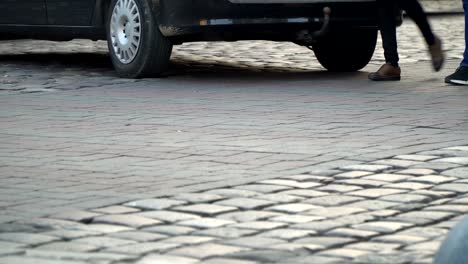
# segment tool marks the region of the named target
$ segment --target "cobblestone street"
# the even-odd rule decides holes
[[[92,263],[184,264],[197,263],[217,264],[382,263],[429,263],[447,233],[468,211],[468,88],[443,84],[443,77],[455,70],[462,57],[464,42],[463,16],[439,16],[431,18],[435,31],[444,41],[448,62],[442,73],[431,72],[425,45],[414,24],[408,21],[398,30],[404,80],[396,83],[372,83],[367,80],[368,73],[384,62],[380,42],[372,63],[359,73],[327,73],[316,61],[311,50],[288,43],[259,41],[226,43],[191,43],[175,47],[170,70],[165,78],[136,80],[118,79],[110,64],[105,43],[80,40],[64,43],[24,40],[0,42],[0,263],[69,264]]]

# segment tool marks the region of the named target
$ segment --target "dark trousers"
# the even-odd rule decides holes
[[[426,15],[422,7],[417,0],[378,0],[378,6],[379,26],[381,33],[386,62],[391,64],[394,66],[398,66],[399,61],[397,40],[396,27],[396,20],[395,20],[398,8],[404,10],[409,17],[417,24],[422,33],[427,44],[432,46],[435,42],[435,38],[434,36]],[[468,2],[468,0],[463,0],[464,2]]]
[[[468,67],[468,30],[467,31],[468,23],[468,0],[463,0],[463,5],[465,12],[465,39],[466,43],[465,48],[464,58],[461,64],[461,66]]]

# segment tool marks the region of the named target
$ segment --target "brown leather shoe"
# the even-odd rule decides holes
[[[381,66],[381,68],[376,72],[370,73],[368,77],[370,80],[375,81],[400,81],[401,79],[401,71],[400,67],[395,67],[388,63]]]
[[[433,67],[436,72],[440,71],[442,69],[445,59],[444,53],[442,47],[442,41],[437,37],[435,37],[435,42],[433,45],[429,46],[429,52],[431,56]]]

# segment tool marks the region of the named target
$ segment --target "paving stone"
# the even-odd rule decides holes
[[[53,231],[44,232],[40,234],[45,235],[56,237],[63,239],[69,240],[82,237],[93,236],[98,235],[103,233],[97,231],[83,230],[51,230]]]
[[[245,190],[249,191],[253,191],[261,193],[273,193],[282,191],[287,190],[292,188],[292,187],[276,185],[268,184],[248,184],[250,185],[246,185],[236,186],[235,189]]]
[[[462,165],[468,165],[468,157],[451,157],[449,158],[444,158],[433,161],[435,162],[450,163],[454,163]]]
[[[386,165],[388,165],[394,168],[409,168],[409,167],[417,165],[422,164],[422,162],[409,160],[393,159],[385,159],[383,160],[379,160],[372,163]]]
[[[98,232],[101,234],[111,233],[134,230],[133,229],[129,227],[116,225],[102,224],[91,224],[87,225],[84,225],[74,230],[83,231]]]
[[[451,212],[431,211],[415,211],[413,212],[409,212],[401,214],[400,213],[397,217],[400,219],[420,219],[418,218],[429,219],[435,221],[441,221],[449,218],[453,216],[455,214]]]
[[[174,195],[174,199],[184,201],[191,203],[209,203],[217,201],[224,199],[224,197],[220,195],[205,193],[183,193],[175,196]]]
[[[400,213],[400,211],[394,210],[388,210],[382,209],[384,210],[380,210],[370,211],[368,213],[369,215],[374,216],[379,219],[379,218],[383,218],[393,216],[399,213]]]
[[[111,206],[94,209],[92,211],[105,214],[120,214],[135,213],[140,211],[139,209],[131,207],[124,206],[120,206],[116,205],[117,206]]]
[[[313,182],[302,182],[290,180],[275,179],[277,180],[267,180],[259,182],[259,183],[263,184],[267,184],[283,186],[291,187],[295,188],[304,189],[313,188],[321,185],[321,184]]]
[[[298,190],[290,190],[278,193],[272,194],[274,195],[278,194],[280,195],[284,194],[289,195],[298,196],[311,198],[312,197],[316,197],[325,196],[329,194],[330,193],[316,191],[314,190],[304,190],[300,189]]]
[[[386,201],[376,200],[363,200],[365,201],[360,201],[353,203],[345,205],[347,206],[357,208],[361,208],[369,210],[381,210],[385,209],[392,208],[399,204],[400,203]]]
[[[425,240],[428,239],[423,237],[417,236],[411,236],[407,235],[393,234],[394,235],[390,235],[380,236],[373,239],[375,241],[379,241],[387,243],[392,243],[403,244],[405,245],[417,243]]]
[[[192,234],[197,235],[199,235],[215,237],[226,238],[235,238],[252,235],[259,232],[257,230],[245,229],[244,229],[229,227],[222,227],[220,228],[215,228],[197,231]]]
[[[400,212],[418,211],[423,209],[423,208],[428,205],[425,203],[399,203],[399,204],[393,207],[392,208],[392,209],[402,211]]]
[[[69,211],[58,214],[56,214],[50,217],[53,218],[67,220],[81,222],[90,222],[93,218],[98,216],[102,214],[95,213],[79,210],[72,210],[74,211]]]
[[[206,242],[215,240],[217,238],[212,237],[202,236],[188,235],[184,235],[186,236],[175,236],[162,241],[160,242],[165,243],[180,244],[178,245],[184,244],[182,245],[191,244],[200,244]]]
[[[425,210],[433,211],[437,211],[450,212],[464,214],[468,213],[468,205],[459,205],[451,204],[447,204],[445,205],[441,205],[433,206],[425,208]]]
[[[0,233],[22,232],[27,233],[34,233],[39,232],[44,230],[40,228],[39,228],[29,225],[14,223],[4,223],[0,224]]]
[[[445,162],[430,161],[430,162],[415,165],[411,168],[420,169],[420,168],[425,169],[430,169],[440,171],[442,171],[452,169],[461,166],[460,164]]]
[[[377,198],[383,196],[400,193],[402,193],[406,192],[405,190],[388,188],[369,188],[371,189],[366,189],[353,192],[349,193],[351,195],[360,196],[368,198]]]
[[[175,256],[174,256],[155,254],[151,254],[147,255],[135,263],[138,264],[187,264],[194,264],[199,263],[198,259]]]
[[[253,222],[245,222],[232,225],[231,226],[231,227],[238,228],[250,229],[259,230],[268,230],[283,227],[287,225],[284,223],[275,222],[261,221],[255,221]]]
[[[212,243],[207,243],[209,244],[205,244],[180,248],[173,250],[169,252],[170,255],[174,255],[190,257],[198,259],[202,259],[215,256],[223,256],[245,250],[244,248],[240,247],[231,246]]]
[[[449,177],[433,175],[426,175],[428,176],[423,176],[411,179],[413,180],[411,181],[420,182],[421,182],[435,185],[453,181],[457,179],[458,178],[453,177]]]
[[[19,248],[0,248],[0,260],[1,262],[2,256],[15,255],[19,255],[24,253],[25,249]]]
[[[333,179],[328,176],[321,176],[315,175],[303,174],[301,175],[296,175],[283,177],[281,178],[288,179],[289,179],[302,182],[304,181],[307,182],[307,181],[312,182],[327,183],[333,180]]]
[[[88,252],[96,250],[100,248],[98,246],[81,243],[79,243],[72,241],[69,241],[65,242],[55,242],[43,245],[39,247],[38,247],[34,249],[43,250],[57,251],[76,252]]]
[[[447,235],[448,231],[447,229],[434,227],[430,226],[425,226],[427,227],[415,227],[399,232],[399,234],[409,235],[414,236],[419,236],[429,238],[445,237]]]
[[[319,264],[333,264],[346,263],[346,260],[341,258],[329,256],[315,255],[310,255],[308,256],[302,256],[294,258],[286,259],[285,263],[298,264],[306,264],[310,263]]]
[[[93,223],[98,223],[116,225],[120,225],[127,226],[135,228],[140,228],[155,225],[162,223],[161,221],[156,220],[144,217],[137,215],[128,215],[122,214],[124,215],[107,215],[95,217],[93,220]]]
[[[228,225],[235,224],[236,222],[228,220],[223,219],[211,218],[198,218],[200,219],[195,219],[183,221],[178,223],[178,225],[187,226],[195,228],[216,228]]]
[[[269,246],[270,249],[275,249],[279,251],[291,251],[293,252],[298,251],[305,250],[309,252],[313,252],[323,250],[324,248],[323,246],[312,244],[307,244],[291,243],[287,243],[281,244],[277,244]]]
[[[272,205],[275,203],[270,201],[252,198],[231,198],[233,199],[229,199],[218,202],[216,204],[220,205],[237,207],[238,208],[250,210],[268,206]]]
[[[298,255],[294,252],[283,251],[267,249],[254,249],[252,250],[246,250],[228,255],[227,257],[232,258],[251,261],[255,261],[257,263],[274,263],[279,261],[282,262],[287,259]]]
[[[360,187],[351,185],[339,184],[330,184],[322,187],[318,188],[319,191],[322,191],[336,193],[336,192],[341,193],[349,192],[358,190],[363,189]]]
[[[446,183],[448,184],[443,184],[435,186],[433,189],[433,190],[440,191],[447,191],[460,193],[464,194],[468,192],[468,184],[454,183]]]
[[[434,174],[437,172],[431,169],[404,169],[406,170],[399,171],[396,173],[400,174],[417,175],[415,176],[425,175],[429,175]]]
[[[376,174],[364,177],[364,179],[379,181],[388,182],[397,182],[405,180],[412,177],[407,175],[399,174],[383,173],[379,173],[381,174]]]
[[[468,204],[468,197],[462,197],[460,198],[454,199],[449,203],[454,204]]]
[[[423,195],[428,196],[434,199],[441,199],[443,198],[455,196],[455,192],[440,191],[428,190],[418,190],[411,192],[412,194]]]
[[[271,201],[277,203],[293,203],[299,201],[303,199],[303,197],[293,195],[289,195],[280,193],[276,193],[272,194],[269,194],[257,196],[255,198],[263,200]]]
[[[229,198],[240,197],[250,197],[255,196],[260,194],[260,193],[253,191],[237,189],[214,189],[216,190],[211,190],[206,192],[206,193],[211,194],[213,194]]]
[[[282,216],[283,214],[275,212],[271,212],[263,210],[264,211],[256,210],[250,210],[246,211],[242,211],[230,213],[228,213],[217,216],[218,218],[223,219],[239,222],[248,222],[260,220],[264,220],[270,218],[278,216]]]
[[[3,257],[0,257],[0,263],[15,264],[84,264],[87,262],[77,261],[64,260],[44,259],[38,259],[33,257],[15,256],[7,256]]]
[[[321,216],[327,218],[333,218],[346,215],[350,215],[366,211],[366,210],[361,208],[345,207],[319,207],[302,213],[306,215],[310,215]]]
[[[422,161],[422,162],[431,160],[439,158],[437,157],[439,156],[421,155],[400,155],[395,157],[397,159],[409,160],[418,161]]]
[[[454,169],[448,170],[446,170],[441,173],[443,175],[459,178],[463,178],[464,179],[468,178],[468,168],[466,167],[463,167]]]
[[[139,231],[125,231],[127,232],[112,233],[108,235],[112,237],[118,238],[140,242],[149,242],[163,239],[168,237],[165,235],[155,233]]]
[[[362,238],[366,238],[364,239],[378,235],[379,233],[371,231],[353,229],[349,228],[338,228],[330,231],[325,234],[327,235],[343,237]]]
[[[441,242],[439,241],[430,241],[428,242],[424,242],[415,244],[411,244],[405,247],[405,250],[417,251],[421,252],[422,251],[426,251],[437,252],[439,249],[441,245]]]
[[[416,182],[411,182],[408,181],[404,182],[391,184],[384,186],[387,188],[403,189],[414,190],[427,189],[433,187],[433,185],[429,184],[420,183]]]
[[[370,180],[361,178],[362,179],[355,179],[341,180],[337,181],[337,183],[349,185],[358,186],[362,188],[375,188],[380,187],[388,183],[389,182],[378,181],[374,180]]]
[[[195,231],[196,229],[189,227],[184,226],[168,225],[158,225],[160,226],[155,226],[147,228],[144,228],[143,231],[152,232],[163,234],[171,236],[178,235],[183,235],[191,233]]]
[[[266,209],[268,210],[286,213],[298,213],[318,208],[319,207],[314,205],[302,203],[291,203],[293,204],[288,204],[278,205],[267,208]]]
[[[393,243],[373,242],[359,242],[361,243],[356,243],[346,246],[347,248],[351,248],[364,250],[376,252],[391,252],[401,247],[402,245],[397,243]]]
[[[125,204],[125,206],[133,207],[148,210],[161,210],[169,208],[186,204],[188,202],[178,200],[170,199],[147,199],[143,200],[133,201]]]
[[[227,245],[238,246],[244,248],[263,249],[268,248],[268,246],[285,243],[285,241],[284,240],[266,237],[254,236],[248,236],[250,237],[245,237],[227,240],[223,241],[222,243]]]
[[[224,213],[230,212],[238,210],[238,208],[231,206],[224,206],[212,204],[193,204],[195,205],[190,205],[177,207],[173,208],[175,210],[185,212],[198,214],[203,215],[211,216],[219,214]]]
[[[371,175],[374,173],[367,171],[350,171],[348,172],[342,173],[335,175],[335,178],[338,179],[351,179],[360,178],[366,176]]]
[[[281,239],[286,240],[296,239],[316,234],[316,232],[312,230],[304,230],[288,228],[279,228],[281,229],[277,229],[265,232],[260,234],[260,236],[264,237],[268,237]]]
[[[350,165],[339,168],[343,170],[354,171],[361,171],[378,172],[383,171],[389,169],[393,168],[392,167],[387,165],[367,164],[362,164],[358,165]]]
[[[370,252],[362,250],[345,248],[340,248],[342,249],[336,249],[326,250],[319,253],[319,255],[332,256],[334,256],[342,258],[346,258],[350,259],[358,257],[364,255],[368,254]]]
[[[48,243],[53,242],[59,240],[59,238],[51,236],[36,234],[17,232],[13,232],[9,233],[0,233],[0,241],[3,241],[17,243],[31,245],[36,245]]]
[[[80,238],[75,240],[72,240],[77,243],[90,245],[95,246],[100,248],[109,247],[114,247],[131,244],[135,244],[137,242],[130,240],[123,239],[108,237],[88,237],[84,238]]]
[[[30,225],[35,228],[40,229],[50,229],[75,228],[77,229],[82,227],[85,226],[84,224],[72,221],[55,219],[47,218],[33,218],[31,219],[21,220],[17,222],[19,224]]]
[[[362,200],[364,198],[345,195],[330,195],[326,196],[314,198],[313,198],[306,200],[303,202],[318,206],[336,206],[343,205]]]
[[[315,221],[307,223],[302,223],[291,226],[291,228],[301,229],[308,230],[313,230],[319,233],[325,232],[330,230],[333,229],[345,226],[347,224],[334,220],[325,220],[321,221]]]
[[[184,213],[169,211],[162,210],[158,211],[147,211],[140,213],[136,214],[142,217],[153,219],[156,219],[160,221],[166,222],[173,223],[180,221],[195,219],[201,218],[200,217],[200,216],[193,214]]]
[[[240,260],[224,258],[212,258],[203,262],[205,264],[257,264],[257,262],[244,260]]]
[[[453,147],[445,148],[448,150],[464,151],[468,151],[468,146],[457,146]]]
[[[381,200],[393,202],[408,203],[426,203],[431,201],[432,199],[426,196],[413,194],[394,194],[396,195],[391,195],[385,196],[378,198]]]
[[[354,259],[353,262],[357,263],[376,264],[397,264],[414,263],[414,260],[418,258],[414,255],[414,254],[410,256],[411,255],[401,254],[396,254],[393,252],[384,253],[380,252],[375,252],[377,253],[360,256]]]
[[[371,222],[355,225],[354,224],[353,228],[363,230],[372,231],[382,233],[393,233],[400,230],[413,226],[413,224],[400,222],[382,221],[379,221],[375,222]]]
[[[278,216],[270,218],[271,221],[278,222],[282,222],[294,224],[305,223],[307,223],[315,221],[323,220],[326,218],[322,216],[313,216],[305,215],[295,214],[293,215],[286,215]]]
[[[79,263],[104,262],[121,261],[125,261],[134,260],[136,256],[120,254],[113,253],[91,252],[72,252],[56,251],[34,250],[26,250],[26,256],[38,259],[49,259],[60,260],[60,263],[66,263],[66,261],[84,261]]]
[[[315,237],[303,238],[296,240],[294,240],[294,243],[305,244],[313,244],[320,245],[326,248],[336,248],[341,247],[344,245],[355,241],[355,239],[351,238],[347,238],[335,236],[313,236]]]

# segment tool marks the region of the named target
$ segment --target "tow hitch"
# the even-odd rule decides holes
[[[296,42],[299,44],[306,46],[310,46],[323,36],[327,34],[329,30],[330,18],[332,12],[331,8],[327,7],[326,6],[323,10],[324,17],[323,18],[323,23],[321,29],[317,31],[312,32],[309,30],[303,30],[298,33]]]

